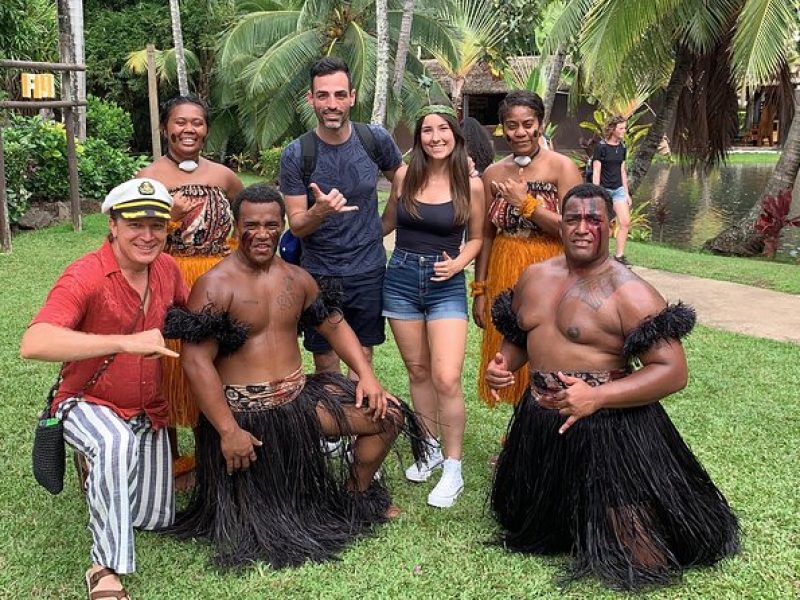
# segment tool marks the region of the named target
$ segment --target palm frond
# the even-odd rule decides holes
[[[583,64],[594,77],[609,79],[614,78],[623,68],[634,68],[625,61],[632,50],[641,43],[642,38],[663,27],[663,21],[674,9],[679,0],[651,0],[647,2],[630,3],[613,0],[599,0],[594,3],[586,17],[585,25],[581,32],[580,43]]]
[[[680,3],[674,13],[678,27],[683,30],[683,38],[690,48],[700,54],[706,53],[712,48],[716,46],[723,37],[727,37],[736,16],[741,9],[744,0],[715,0],[711,2],[704,0],[686,0]]]
[[[752,84],[765,84],[775,79],[781,66],[786,63],[790,44],[800,27],[798,23],[798,5],[796,0],[748,0],[738,17],[732,44],[732,60],[734,72],[739,79]]]
[[[239,80],[242,83],[246,99],[263,102],[272,94],[292,79],[298,75],[298,67],[308,65],[319,56],[319,49],[322,42],[321,33],[315,29],[298,32],[294,32],[276,43],[265,53],[245,66],[240,73]]]
[[[343,10],[342,3],[335,0],[305,0],[299,14],[297,24],[298,29],[308,29],[323,25],[335,12]]]
[[[371,113],[375,84],[377,50],[375,37],[369,34],[357,22],[350,22],[338,50],[339,55],[351,68],[351,72],[354,76],[353,81],[353,86],[356,91],[356,104],[354,108],[354,116],[356,120],[368,121]]]
[[[432,54],[440,56],[452,64],[458,62],[458,48],[459,32],[450,24],[427,12],[415,12],[411,30],[411,40],[412,44],[420,45]],[[390,11],[390,27],[395,27],[399,32],[399,14]]]
[[[251,13],[244,16],[224,35],[218,55],[219,71],[222,76],[223,81],[229,82],[241,73],[243,66],[255,57],[261,55],[280,40],[297,31],[299,11],[272,11]]]
[[[543,55],[552,55],[556,50],[559,45],[563,44],[569,46],[577,39],[583,27],[584,21],[595,0],[569,0],[565,5],[563,10],[554,23],[547,37],[541,50]]]

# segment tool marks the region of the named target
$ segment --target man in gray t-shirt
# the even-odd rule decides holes
[[[376,188],[380,170],[390,181],[402,163],[401,153],[385,129],[379,126],[370,126],[375,141],[376,156],[374,161],[357,136],[349,119],[349,113],[356,99],[347,65],[339,59],[326,56],[311,67],[311,88],[306,97],[317,115],[318,125],[314,131],[316,138],[316,164],[307,188],[302,178],[300,141],[296,139],[282,152],[280,168],[280,188],[285,197],[289,225],[293,233],[302,240],[303,253],[301,265],[321,283],[334,278],[342,288],[344,317],[356,333],[365,352],[371,361],[372,347],[385,341],[382,311],[382,290],[385,259]],[[323,338],[314,331],[304,331],[304,347],[313,352],[317,372],[339,370],[339,358]]]

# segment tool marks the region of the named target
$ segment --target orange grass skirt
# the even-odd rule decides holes
[[[168,423],[170,427],[184,426],[193,428],[197,426],[199,414],[199,409],[191,393],[189,383],[180,365],[180,359],[164,357],[162,361],[163,378],[162,380],[164,397],[168,404],[169,410]],[[223,259],[222,255],[213,256],[174,256],[187,286],[191,289],[197,279]],[[180,354],[182,347],[182,341],[171,339],[166,341],[166,346]]]
[[[528,265],[546,260],[563,253],[561,241],[551,237],[541,236],[530,238],[520,238],[499,234],[494,239],[489,261],[488,273],[486,281],[486,295],[487,299],[484,317],[486,324],[481,345],[481,360],[478,372],[478,392],[481,399],[490,406],[494,406],[497,402],[492,396],[485,380],[485,367],[499,350],[502,342],[502,336],[494,327],[491,320],[491,306],[497,295],[510,288],[514,287],[523,271]],[[527,364],[514,373],[515,381],[513,385],[498,392],[502,402],[515,405],[528,387],[528,373]]]

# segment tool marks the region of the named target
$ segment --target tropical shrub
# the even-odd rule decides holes
[[[66,200],[69,196],[69,185],[65,129],[63,124],[34,117],[28,118],[12,115],[10,126],[4,130],[6,179],[11,222],[16,222],[26,211],[30,201],[52,202]],[[113,147],[104,140],[88,137],[85,143],[76,145],[80,183],[80,193],[83,198],[101,199],[112,188],[130,177],[146,163],[146,159],[132,157],[122,150]]]
[[[86,116],[87,136],[102,139],[112,147],[122,150],[127,151],[133,135],[133,126],[130,114],[116,103],[112,101],[103,100],[92,95],[87,95],[87,111]]]
[[[261,150],[259,157],[259,161],[257,164],[257,168],[260,175],[266,178],[269,182],[277,181],[279,174],[280,158],[283,148],[278,147]]]

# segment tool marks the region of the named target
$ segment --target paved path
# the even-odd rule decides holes
[[[734,283],[709,279],[634,266],[634,272],[649,282],[670,302],[681,300],[696,307],[699,323],[707,326],[752,336],[792,342],[800,344],[800,296]],[[391,235],[383,239],[388,252],[393,251],[395,236]]]
[[[735,283],[714,280],[634,266],[634,271],[658,289],[670,303],[681,300],[695,307],[700,324],[753,336],[800,343],[800,296],[763,289]]]

